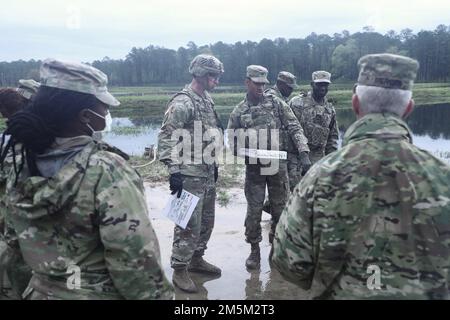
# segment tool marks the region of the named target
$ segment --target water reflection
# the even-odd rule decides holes
[[[416,107],[416,109],[407,120],[407,122],[413,132],[414,143],[421,148],[428,150],[438,156],[450,158],[450,125],[447,123],[450,118],[450,104],[438,104],[428,106]],[[160,117],[132,118],[114,118],[113,125],[113,132],[105,134],[105,141],[112,144],[133,155],[142,155],[145,147],[151,144],[156,144],[158,132],[163,119],[162,114]],[[341,136],[356,119],[355,115],[351,109],[337,109],[337,117]],[[227,125],[229,116],[232,108],[225,108],[221,107],[219,115],[221,121],[224,127]],[[122,130],[119,128],[138,128],[138,130]]]

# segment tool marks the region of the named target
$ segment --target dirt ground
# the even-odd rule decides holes
[[[199,293],[193,294],[188,294],[176,289],[175,298],[181,300],[189,299],[196,300],[208,299],[213,300],[219,299],[246,300],[244,299],[257,300],[263,299],[268,300],[281,299],[285,300],[294,299],[307,299],[307,293],[297,286],[284,280],[278,272],[270,267],[268,259],[270,247],[268,240],[268,233],[270,229],[270,215],[263,213],[262,220],[263,240],[261,244],[261,268],[257,271],[248,271],[245,266],[245,261],[250,251],[250,245],[245,242],[244,231],[244,223],[246,208],[246,202],[243,190],[239,188],[232,188],[227,191],[231,198],[226,208],[216,204],[216,218],[214,230],[205,255],[206,260],[222,268],[222,276],[214,278],[197,274],[191,273],[193,280],[199,288]],[[170,193],[167,184],[154,184],[146,183],[146,191],[147,201],[153,226],[157,234],[160,246],[162,262],[167,277],[170,281],[172,277],[172,270],[170,266],[170,260],[174,223],[162,215],[162,211],[168,201]]]

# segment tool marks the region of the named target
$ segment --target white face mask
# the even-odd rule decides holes
[[[89,124],[89,123],[86,124],[91,131],[93,131],[92,132],[94,136],[97,132],[102,133],[110,132],[112,127],[112,118],[110,112],[108,112],[106,116],[103,116],[89,109],[86,109],[95,115],[105,120],[105,127],[104,129],[99,131],[95,131]]]

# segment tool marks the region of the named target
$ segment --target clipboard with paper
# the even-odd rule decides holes
[[[171,196],[165,208],[164,207],[163,215],[170,219],[176,224],[182,228],[185,229],[195,209],[200,198],[191,193],[190,193],[185,190],[184,189],[178,199],[176,194]]]

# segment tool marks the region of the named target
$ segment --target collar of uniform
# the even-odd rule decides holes
[[[277,96],[282,97],[282,95],[278,87],[276,86],[278,85],[274,85],[272,88],[276,93]]]
[[[342,146],[344,146],[354,141],[357,141],[369,138],[388,139],[394,138],[407,140],[412,144],[412,133],[407,124],[399,117],[390,113],[378,113],[374,114],[369,114],[358,120],[349,127],[344,136]]]
[[[328,102],[326,95],[324,98],[324,102],[322,104],[316,101],[313,96],[312,93],[312,91],[309,91],[307,95],[307,98],[311,100],[315,105],[326,105]]]
[[[265,92],[263,95],[263,99],[259,102],[256,104],[250,104],[250,102],[248,98],[248,94],[247,93],[244,100],[244,104],[248,106],[249,107],[253,106],[262,105],[267,98],[267,96]]]
[[[207,100],[212,103],[212,99],[206,90],[205,92],[204,90],[204,95],[202,96],[197,93],[192,89],[192,85],[190,84],[188,85],[186,85],[185,88],[187,90],[190,92],[192,97],[198,102],[202,103],[204,101],[202,100]]]
[[[74,147],[84,146],[93,141],[93,138],[89,136],[83,135],[79,136],[67,138],[56,137],[51,147],[51,149],[55,149],[64,150],[70,149]]]

